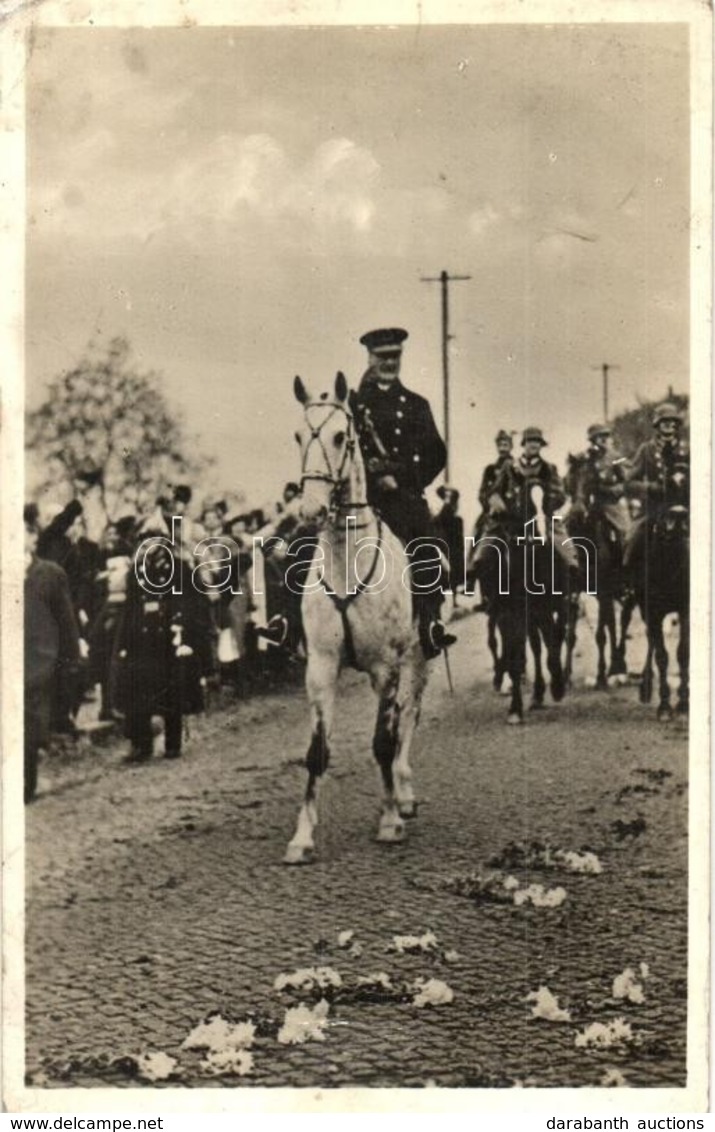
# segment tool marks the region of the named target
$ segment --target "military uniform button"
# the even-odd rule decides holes
[[[400,395],[400,402],[402,403],[406,403],[406,396],[404,395]]]
[[[396,427],[394,431],[395,431],[395,435],[401,435],[401,429],[398,427]]]
[[[401,410],[397,410],[396,413],[397,418],[401,418],[403,417],[403,413]]]
[[[420,462],[420,458],[419,454],[415,454],[413,457],[414,462]]]

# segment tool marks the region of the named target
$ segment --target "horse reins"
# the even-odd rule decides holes
[[[335,516],[341,510],[369,508],[368,502],[338,502],[336,497],[349,483],[349,478],[345,476],[345,469],[355,452],[356,438],[353,429],[353,419],[341,403],[320,401],[305,405],[305,415],[311,434],[303,454],[301,477],[301,487],[308,480],[331,483],[333,490],[331,497],[331,511]],[[343,627],[348,664],[352,667],[358,667],[352,630],[346,612],[359,595],[367,591],[375,574],[382,544],[383,532],[381,518],[376,514],[377,535],[372,562],[366,577],[357,581],[352,592],[342,597],[324,587],[324,591],[340,615]],[[344,414],[347,426],[347,441],[339,469],[334,473],[330,457],[321,435],[323,429],[338,411]],[[319,444],[328,472],[307,470],[309,448],[315,441]],[[327,408],[331,410],[317,427],[311,422],[308,415],[310,408]],[[366,529],[367,523],[353,529]]]

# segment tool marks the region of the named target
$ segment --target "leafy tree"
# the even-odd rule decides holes
[[[171,410],[162,391],[162,378],[157,372],[138,373],[132,364],[129,343],[123,338],[112,338],[104,353],[89,353],[75,368],[52,381],[42,406],[28,413],[26,425],[26,445],[35,468],[40,468],[40,489],[65,487],[65,495],[71,495],[77,482],[93,483],[99,493],[104,514],[113,519],[128,508],[139,512],[152,505],[158,493],[171,484],[184,479],[196,481],[211,461],[195,454],[178,415]]]
[[[690,397],[686,394],[677,394],[669,391],[656,401],[640,401],[637,407],[617,415],[611,422],[614,444],[626,456],[633,457],[641,444],[654,436],[652,421],[655,407],[665,401],[676,405],[683,415],[684,423],[683,435],[687,435],[687,419]]]

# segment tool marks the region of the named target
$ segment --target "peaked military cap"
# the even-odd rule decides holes
[[[366,333],[360,338],[360,342],[372,354],[401,352],[403,342],[408,336],[408,332],[400,328],[375,329]]]
[[[190,486],[185,484],[177,484],[174,488],[172,498],[173,501],[187,505],[191,502],[192,496],[192,490]]]
[[[459,500],[460,496],[459,490],[449,485],[441,485],[436,489],[436,496],[442,500],[445,500],[448,495],[454,498],[455,502]]]
[[[655,410],[653,418],[653,425],[655,426],[663,420],[675,420],[682,423],[682,415],[677,406],[670,402],[666,402],[659,405]]]
[[[611,430],[609,425],[597,423],[598,424],[593,424],[588,428],[587,433],[588,439],[590,440],[601,434],[611,435]]]
[[[495,443],[505,440],[509,442],[510,444],[513,443],[513,438],[511,434],[504,429],[500,429],[497,434],[495,438]]]
[[[528,441],[532,440],[539,441],[542,446],[547,446],[547,442],[544,437],[542,429],[537,427],[532,426],[527,428],[523,432],[521,442],[522,446]]]

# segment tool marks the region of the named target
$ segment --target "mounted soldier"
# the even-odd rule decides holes
[[[633,460],[626,487],[627,494],[641,501],[642,514],[633,524],[625,545],[624,564],[631,572],[636,570],[642,558],[647,529],[665,515],[673,507],[688,509],[690,492],[690,455],[688,446],[681,437],[682,415],[675,404],[667,402],[656,407],[653,418],[654,437],[640,446]]]
[[[521,445],[524,450],[518,460],[504,462],[497,476],[488,501],[490,513],[498,524],[510,534],[524,534],[526,525],[536,518],[551,521],[567,500],[562,479],[555,465],[548,462],[542,457],[542,449],[548,445],[541,428],[529,427],[523,431]],[[572,545],[566,541],[558,528],[554,546],[568,568],[577,567],[577,557]],[[540,505],[542,516],[531,492],[539,486],[543,493]]]
[[[435,532],[424,491],[444,468],[446,461],[446,447],[436,427],[428,400],[403,386],[400,377],[403,343],[409,335],[402,328],[371,330],[359,339],[368,351],[368,367],[357,392],[351,395],[351,408],[355,418],[367,474],[367,499],[389,527],[408,547],[414,577],[418,577],[420,564],[434,563]],[[414,605],[419,619],[420,637],[426,655],[434,656],[457,639],[445,630],[439,616],[443,593],[450,586],[445,577],[429,592],[414,592]]]
[[[478,545],[480,539],[489,533],[490,526],[494,523],[490,515],[489,500],[504,463],[513,461],[513,435],[501,428],[495,438],[497,457],[495,461],[486,465],[483,471],[477,498],[482,509],[475,523],[473,538]],[[467,591],[472,592],[479,575],[479,545],[470,551],[467,564]],[[483,602],[476,607],[478,611],[485,609],[487,605]]]
[[[567,484],[572,500],[570,517],[577,525],[582,525],[589,520],[603,518],[607,524],[610,537],[617,543],[621,553],[631,527],[631,520],[625,496],[627,473],[626,469],[627,461],[612,445],[612,431],[606,424],[594,424],[589,427],[587,434],[589,445],[587,450],[571,460],[571,465]]]

